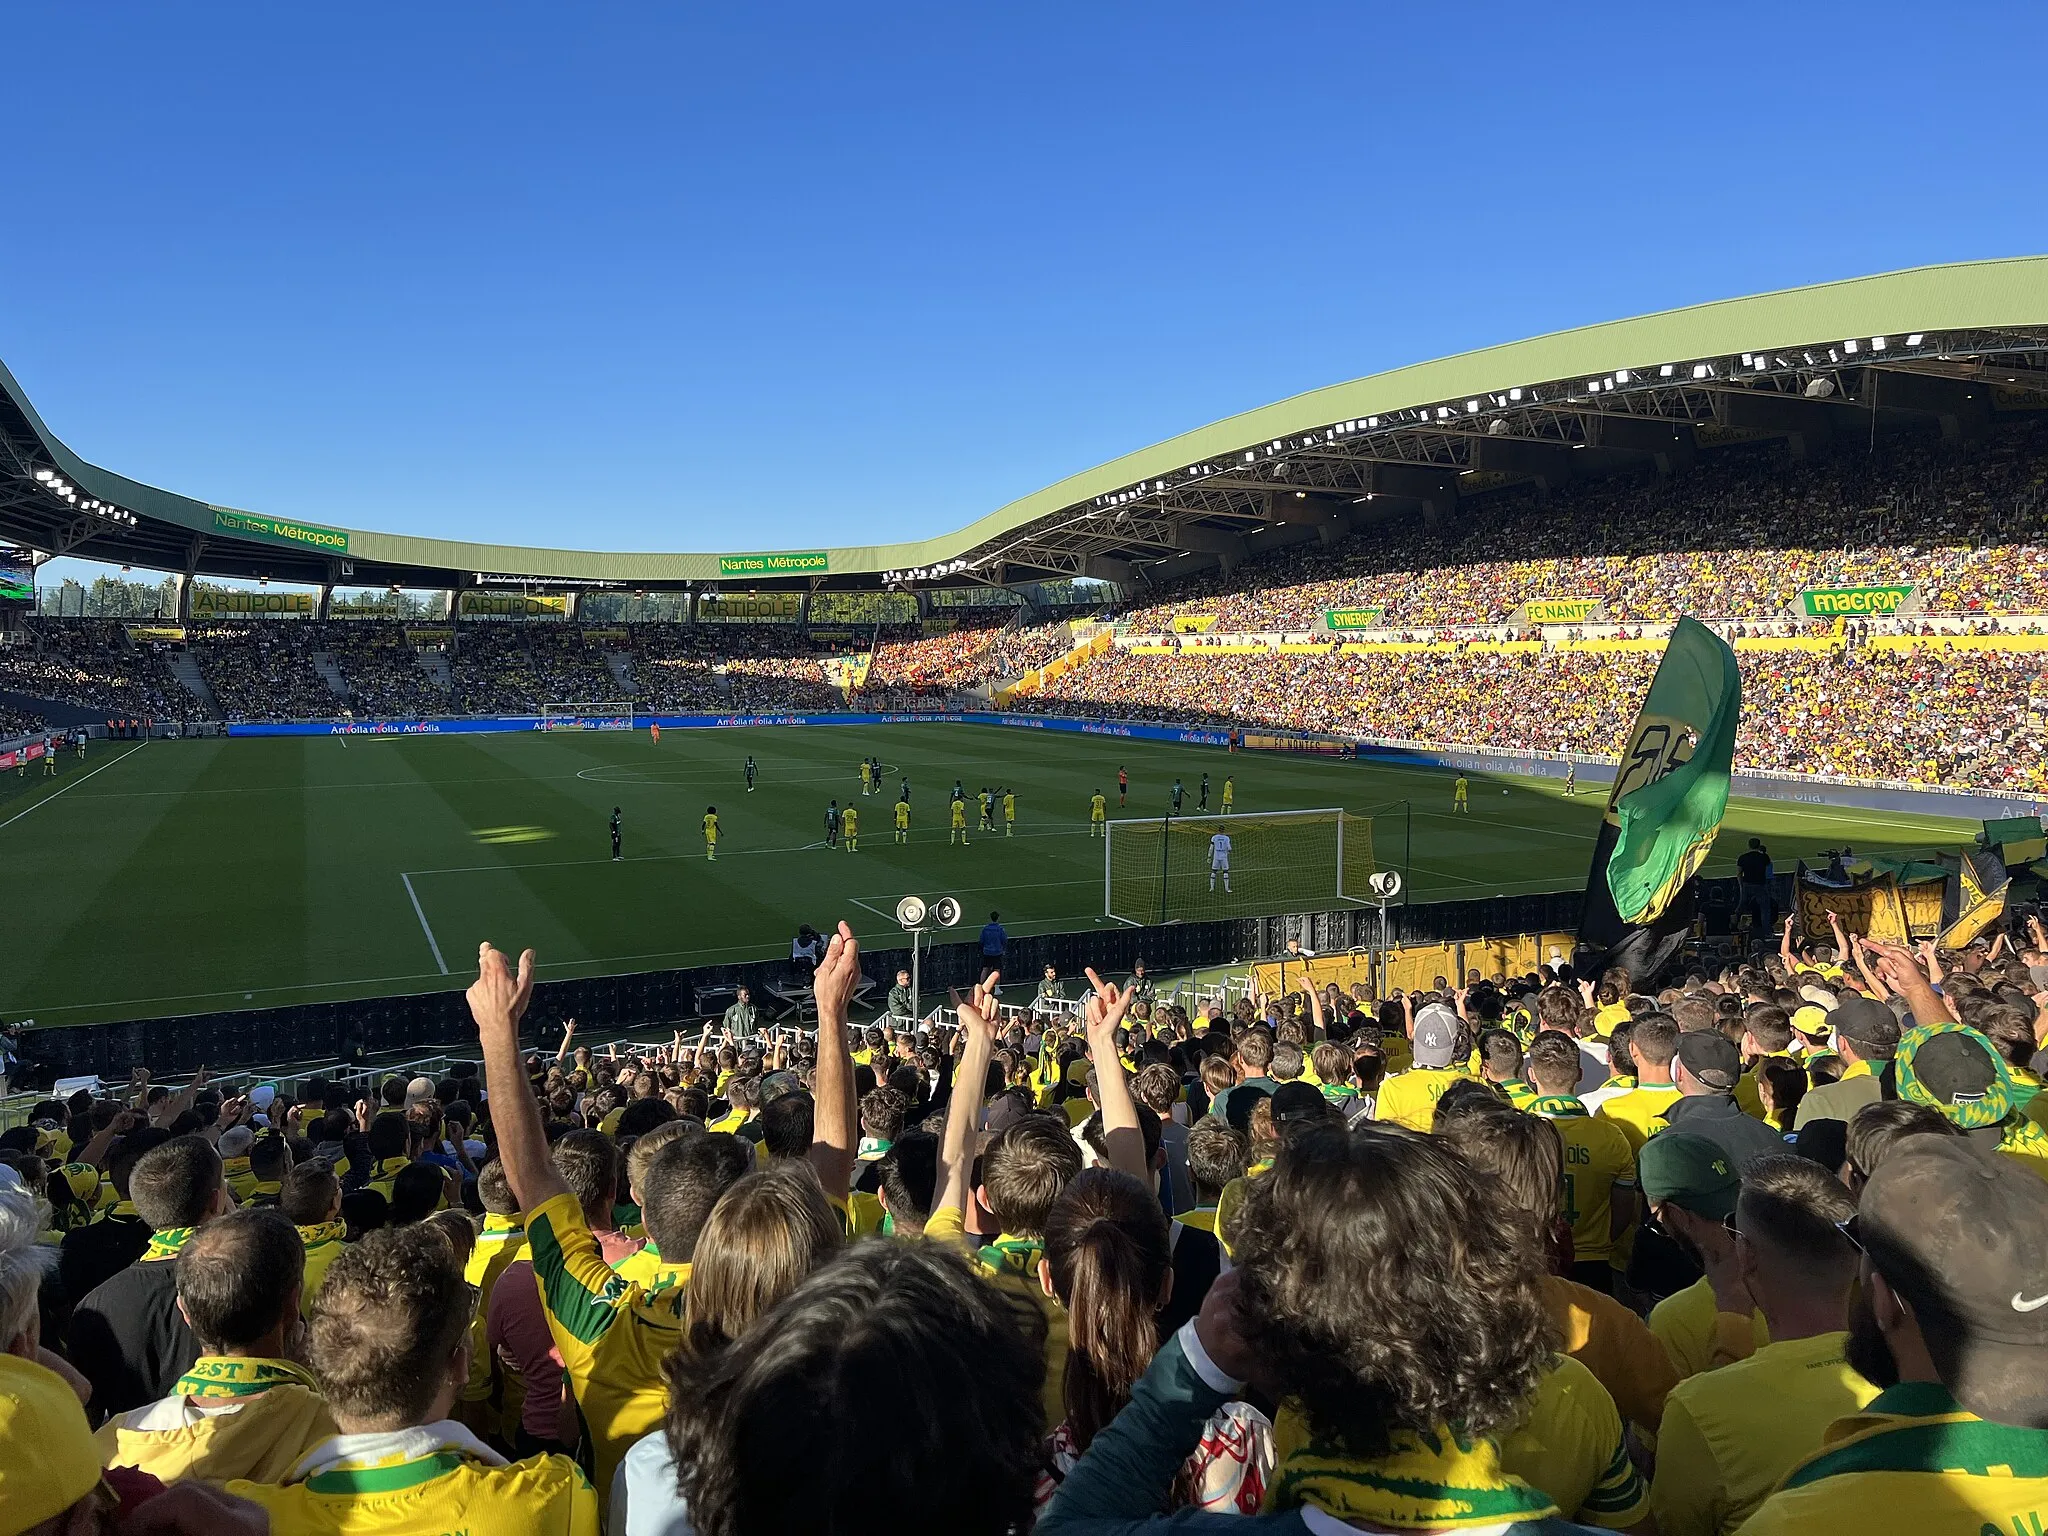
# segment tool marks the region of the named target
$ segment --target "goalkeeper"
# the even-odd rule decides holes
[[[1106,798],[1102,792],[1098,791],[1091,797],[1090,808],[1091,837],[1102,836],[1106,837]]]
[[[1213,894],[1220,874],[1225,894],[1230,893],[1230,860],[1232,841],[1227,832],[1217,831],[1210,839],[1210,862],[1209,889]]]

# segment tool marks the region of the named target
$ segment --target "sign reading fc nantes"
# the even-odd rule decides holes
[[[798,553],[780,552],[774,553],[721,556],[719,560],[719,577],[724,578],[825,574],[830,566],[826,552],[808,552]]]
[[[1600,606],[1602,599],[1594,597],[1563,599],[1531,599],[1525,604],[1526,624],[1575,624],[1585,622]]]
[[[1810,617],[1862,616],[1892,614],[1901,610],[1914,591],[1910,585],[1847,589],[1812,589],[1801,592],[1803,613]]]
[[[349,551],[349,537],[346,531],[259,515],[215,508],[212,519],[214,530],[242,537],[251,537],[323,551],[345,554]]]

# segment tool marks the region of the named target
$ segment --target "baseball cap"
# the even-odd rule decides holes
[[[758,1098],[758,1107],[765,1108],[777,1099],[802,1090],[802,1083],[795,1073],[788,1071],[777,1071],[767,1075],[761,1081]]]
[[[1638,1184],[1651,1206],[1669,1203],[1710,1220],[1721,1220],[1735,1212],[1741,1182],[1725,1152],[1715,1143],[1703,1137],[1666,1130],[1646,1140],[1638,1159]]]
[[[1452,1064],[1460,1021],[1452,1010],[1441,1004],[1429,1004],[1418,1012],[1415,1018],[1413,1045],[1413,1061],[1419,1067],[1442,1069]]]
[[[407,1106],[428,1101],[435,1097],[434,1086],[431,1080],[423,1076],[413,1078],[407,1085],[405,1098]]]
[[[1741,1076],[1741,1055],[1738,1047],[1717,1031],[1702,1030],[1682,1033],[1677,1044],[1676,1059],[1696,1078],[1706,1086],[1723,1092],[1732,1091]]]
[[[1068,1063],[1063,1075],[1065,1083],[1078,1086],[1084,1084],[1090,1069],[1088,1061],[1084,1058],[1078,1058]]]
[[[1837,1036],[1846,1038],[1858,1045],[1874,1047],[1881,1051],[1895,1048],[1900,1040],[1900,1028],[1897,1016],[1885,1005],[1860,994],[1850,994],[1840,1000],[1830,1016],[1830,1022]]]
[[[1799,994],[1806,1002],[1815,1006],[1826,1012],[1832,1011],[1838,1004],[1839,999],[1836,994],[1821,986],[1810,984],[1799,988]]]
[[[985,1113],[984,1128],[991,1134],[997,1134],[1024,1120],[1035,1112],[1017,1094],[1003,1093],[992,1100]]]
[[[1833,1031],[1828,1010],[1818,1005],[1809,1003],[1795,1010],[1790,1017],[1791,1028],[1803,1035],[1815,1038],[1825,1038]]]
[[[1970,1130],[1999,1125],[2012,1111],[2012,1083],[2008,1066],[1983,1033],[1958,1023],[1916,1026],[1903,1034],[1894,1060],[1897,1089],[1901,1099],[1933,1107],[1959,1129]]]
[[[1934,1299],[1960,1323],[1956,1364],[1945,1384],[1968,1411],[2003,1424],[2048,1425],[2048,1309],[2038,1298],[2048,1297],[2048,1184],[2012,1159],[1981,1149],[1965,1138],[1914,1135],[1897,1144],[1872,1175],[1860,1197],[1857,1236],[1876,1268],[1918,1307]]]
[[[68,1510],[100,1484],[100,1458],[82,1408],[71,1386],[44,1366],[10,1355],[0,1355],[0,1513],[0,1532],[17,1533],[34,1527]]]
[[[1259,1101],[1272,1097],[1270,1091],[1263,1087],[1250,1084],[1239,1084],[1228,1091],[1225,1109],[1225,1118],[1232,1128],[1241,1132],[1247,1132],[1251,1116]]]
[[[218,1152],[224,1158],[233,1158],[247,1155],[254,1141],[254,1132],[247,1126],[236,1125],[221,1134],[218,1144]]]
[[[1327,1102],[1319,1088],[1306,1082],[1291,1081],[1282,1084],[1272,1095],[1271,1114],[1276,1126],[1326,1117]]]

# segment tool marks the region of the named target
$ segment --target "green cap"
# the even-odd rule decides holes
[[[1672,1203],[1687,1211],[1712,1220],[1720,1220],[1734,1213],[1742,1184],[1728,1155],[1714,1142],[1699,1136],[1667,1131],[1649,1138],[1638,1157],[1638,1184],[1650,1205]]]

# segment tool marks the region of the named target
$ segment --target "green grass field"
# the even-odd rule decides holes
[[[1088,927],[1104,920],[1102,843],[1088,836],[1087,797],[1101,787],[1114,807],[1117,765],[1132,772],[1131,816],[1163,814],[1175,774],[1189,783],[1236,774],[1240,812],[1331,806],[1373,812],[1405,799],[1412,809],[1411,895],[1418,901],[1566,889],[1583,883],[1601,797],[1568,800],[1549,781],[1474,778],[1470,817],[1450,816],[1450,774],[980,725],[671,730],[656,747],[645,732],[366,738],[317,737],[96,744],[84,765],[65,757],[59,777],[0,775],[0,837],[9,878],[0,949],[0,1016],[69,1024],[457,987],[479,941],[537,948],[546,979],[784,956],[796,924],[847,921],[865,941],[902,942],[890,911],[901,894],[958,895],[970,912],[963,938],[995,907],[1015,935]],[[1710,873],[1725,873],[1751,833],[1765,836],[1779,864],[1847,840],[1861,852],[1952,847],[1967,840],[1975,824],[1741,800],[1732,805]],[[948,846],[945,799],[957,776],[970,792],[1001,779],[1019,794],[1018,833]],[[864,808],[859,853],[821,847],[823,807],[832,796]],[[904,775],[913,781],[913,841],[894,846],[889,813]],[[889,769],[885,794],[861,800],[856,764],[871,752]],[[725,831],[718,862],[707,863],[699,824],[707,803],[717,805]],[[1377,839],[1380,864],[1401,863],[1401,827],[1383,814]],[[626,861],[612,864],[606,824],[613,805],[623,808]],[[740,765],[751,752],[762,768],[757,793],[745,794]],[[1258,904],[1245,893],[1222,917]],[[1256,862],[1241,839],[1239,868]]]

